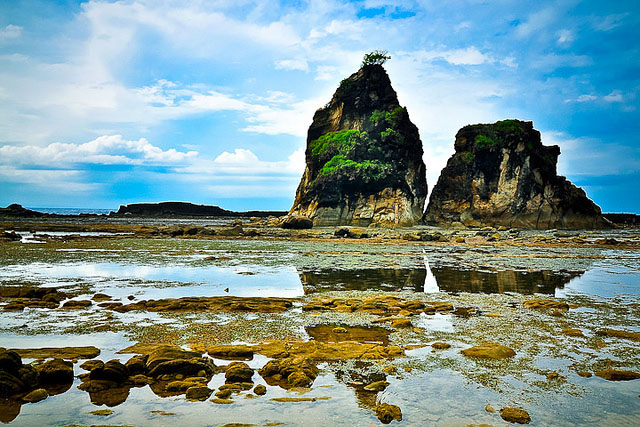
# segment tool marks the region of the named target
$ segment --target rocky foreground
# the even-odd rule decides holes
[[[0,401],[2,422],[19,421],[39,405],[55,404],[57,395],[87,396],[96,409],[81,416],[103,425],[140,399],[138,390],[150,390],[158,401],[149,404],[155,415],[182,422],[181,412],[173,409],[179,402],[239,420],[258,406],[270,422],[283,420],[280,408],[334,408],[339,412],[364,410],[374,423],[442,423],[454,420],[462,422],[551,424],[549,414],[558,413],[562,421],[587,422],[587,417],[567,409],[549,411],[549,393],[569,406],[578,398],[596,405],[592,397],[605,389],[619,400],[628,394],[640,376],[639,333],[634,329],[640,316],[637,300],[625,296],[553,295],[572,279],[581,277],[593,262],[605,262],[607,269],[623,272],[633,268],[640,245],[640,235],[635,230],[585,231],[541,231],[483,227],[438,228],[425,226],[393,229],[349,227],[299,229],[283,228],[280,218],[234,219],[222,226],[176,223],[142,225],[116,222],[26,220],[2,224],[2,280],[0,287],[0,336],[57,336],[75,341],[83,347],[7,346],[0,351]],[[187,296],[200,284],[134,279],[125,274],[128,268],[180,265],[198,271],[216,269],[268,279],[267,267],[293,264],[300,272],[304,293],[296,297],[234,296],[234,281],[223,284],[220,295]],[[24,265],[79,266],[99,262],[121,264],[125,272],[115,279],[50,277],[46,281],[8,275]],[[425,388],[433,378],[441,378],[442,397],[451,411],[432,415],[434,402],[416,407],[414,378]],[[400,269],[422,264],[425,252],[431,257],[432,269],[422,266],[421,274],[399,273]],[[367,282],[351,287],[360,278],[372,277],[382,267],[383,284],[376,287]],[[105,348],[97,343],[106,336],[122,337],[123,346]],[[471,269],[450,279],[444,265],[466,265]],[[427,292],[428,277],[432,271],[442,287]],[[497,289],[487,293],[473,291],[491,279]],[[357,409],[346,404],[343,388],[356,398]],[[445,393],[450,380],[457,384],[455,400]],[[516,284],[523,276],[534,285],[530,289]],[[153,296],[169,289],[174,297]],[[461,400],[469,401],[461,408],[454,405]],[[408,288],[395,282],[407,280]],[[472,415],[459,417],[467,409]]]

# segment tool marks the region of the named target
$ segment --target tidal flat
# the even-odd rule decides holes
[[[43,385],[49,397],[30,404],[27,391],[0,400],[0,421],[15,426],[50,425],[286,425],[502,425],[527,421],[529,425],[640,425],[640,363],[640,231],[633,229],[594,231],[540,231],[419,227],[408,229],[336,228],[285,231],[260,220],[233,223],[177,220],[81,222],[44,220],[0,224],[13,237],[0,241],[0,347],[17,351],[23,365],[35,366],[42,377],[43,365],[56,356],[72,363],[73,378]],[[513,416],[508,408],[525,410],[529,418]]]

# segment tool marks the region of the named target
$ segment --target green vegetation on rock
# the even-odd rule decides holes
[[[319,176],[328,176],[340,173],[348,173],[352,172],[362,177],[365,182],[381,179],[390,171],[391,165],[382,163],[376,160],[366,160],[362,162],[357,162],[347,158],[343,155],[336,155],[326,163],[323,166],[319,173]]]
[[[365,54],[362,62],[362,66],[373,65],[383,65],[387,60],[391,59],[386,50],[375,50]]]
[[[358,137],[360,136],[361,132],[355,129],[347,130],[334,132],[330,132],[309,143],[312,150],[312,155],[317,156],[323,156],[330,153],[336,152],[342,154],[348,153],[355,144]]]
[[[491,125],[486,125],[482,126],[481,133],[476,136],[475,140],[477,148],[481,150],[488,149],[495,147],[504,147],[510,139],[509,135],[517,135],[523,133],[524,131],[520,122],[514,119],[509,119],[505,120],[499,121]],[[530,143],[526,146],[530,149],[533,148]]]

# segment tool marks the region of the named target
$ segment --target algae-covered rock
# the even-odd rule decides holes
[[[73,370],[73,365],[71,362],[60,359],[53,359],[35,367],[38,371],[41,384],[65,384],[73,382],[74,375]]]
[[[628,381],[638,379],[640,378],[640,373],[633,371],[629,370],[609,369],[599,371],[595,372],[595,375],[609,381]]]
[[[531,422],[531,418],[526,410],[519,408],[507,407],[500,410],[500,414],[503,419],[508,422],[522,424],[527,424]]]
[[[365,390],[369,391],[376,392],[384,391],[389,385],[390,384],[386,381],[377,381],[372,383],[365,386],[364,389]]]
[[[242,362],[233,362],[226,367],[225,372],[225,383],[248,383],[252,382],[252,378],[254,371],[246,363]]]
[[[402,421],[402,414],[401,409],[397,406],[385,403],[379,403],[376,407],[376,415],[381,422],[385,424],[389,424],[394,420],[398,421]]]
[[[557,174],[556,165],[560,150],[558,146],[543,146],[540,135],[532,123],[518,120],[503,120],[492,124],[479,124],[466,126],[459,130],[455,138],[455,154],[449,159],[432,192],[425,216],[426,223],[449,224],[453,222],[460,222],[467,226],[486,225],[540,229],[561,228],[602,228],[610,224],[602,216],[600,208],[588,199],[584,191],[570,183],[566,178]]]
[[[627,339],[640,342],[640,332],[632,332],[607,328],[596,331],[596,335],[610,337],[614,337]]]
[[[513,357],[517,354],[514,350],[506,346],[494,343],[489,343],[487,344],[478,345],[461,351],[463,355],[474,358],[499,360]]]
[[[47,391],[44,389],[40,388],[32,391],[22,398],[23,401],[31,403],[35,403],[46,399],[49,395]]]
[[[523,302],[523,306],[527,308],[534,309],[550,309],[565,310],[569,310],[569,306],[566,302],[558,301],[547,299],[533,299],[531,300],[527,300]]]
[[[398,99],[384,68],[378,64],[363,65],[358,71],[342,81],[329,103],[324,107],[316,111],[307,136],[306,167],[297,191],[290,215],[310,218],[315,226],[355,225],[367,226],[372,223],[410,225],[421,221],[427,190],[422,144],[417,128],[410,120],[407,110],[399,105]]]
[[[203,401],[209,398],[212,393],[212,390],[205,386],[192,386],[186,390],[186,399],[188,400]]]
[[[252,360],[254,352],[250,347],[243,345],[216,345],[207,348],[207,353],[211,356],[219,359],[232,360]]]
[[[313,226],[313,221],[307,217],[301,216],[293,215],[285,217],[282,221],[281,227],[285,229],[311,229]]]

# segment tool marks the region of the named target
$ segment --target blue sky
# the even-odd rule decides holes
[[[289,209],[303,169],[305,136],[315,110],[328,101],[340,80],[357,70],[364,52],[385,48],[393,58],[385,65],[400,99],[418,128],[424,145],[428,184],[431,189],[452,151],[455,132],[464,125],[513,118],[533,121],[547,145],[557,144],[562,148],[558,169],[606,211],[640,212],[637,183],[640,179],[640,99],[640,5],[637,0],[612,2],[592,1],[383,1],[254,1],[246,0],[182,1],[24,1],[0,2],[0,205],[17,202],[26,206],[115,208],[124,203],[176,200],[218,205],[231,209]]]

